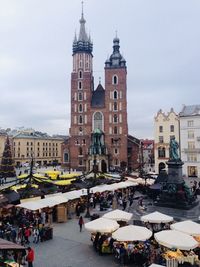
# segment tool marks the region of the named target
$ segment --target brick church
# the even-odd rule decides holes
[[[127,112],[127,71],[126,62],[120,52],[120,41],[118,37],[113,38],[113,51],[109,58],[105,62],[104,71],[105,69],[105,83],[104,87],[99,81],[97,88],[94,88],[93,66],[93,44],[85,29],[85,19],[82,11],[80,22],[80,28],[79,35],[74,37],[73,46],[73,67],[71,75],[71,122],[68,139],[62,144],[63,165],[68,168],[84,171],[89,171],[94,169],[94,165],[100,171],[105,172],[109,170],[114,170],[122,168],[130,168],[132,160],[135,156],[133,152],[137,150],[139,154],[139,142],[132,142],[128,135]]]

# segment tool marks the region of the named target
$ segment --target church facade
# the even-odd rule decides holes
[[[99,171],[107,171],[111,169],[128,168],[128,134],[127,111],[127,71],[126,62],[120,52],[120,41],[118,37],[113,38],[113,51],[109,58],[105,61],[104,72],[105,70],[105,83],[104,87],[99,81],[97,88],[94,88],[93,66],[93,44],[85,29],[85,19],[82,11],[79,35],[74,37],[73,46],[73,67],[71,75],[71,122],[69,132],[69,138],[64,142],[62,147],[63,161],[63,165],[68,168],[84,171],[89,171],[93,169],[95,165]]]

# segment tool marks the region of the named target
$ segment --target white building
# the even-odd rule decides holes
[[[200,179],[200,105],[192,105],[190,106],[184,106],[182,110],[179,115],[180,121],[180,129],[181,151],[181,158],[184,163],[183,168],[183,174],[189,177],[199,177]]]
[[[166,162],[168,161],[169,157],[169,144],[172,137],[175,137],[176,140],[179,144],[179,120],[178,116],[174,111],[172,107],[170,111],[171,112],[166,113],[166,114],[160,110],[158,112],[154,119],[154,130],[155,144],[154,148],[155,162],[155,172],[158,173],[162,169],[166,169],[167,171],[167,166]]]

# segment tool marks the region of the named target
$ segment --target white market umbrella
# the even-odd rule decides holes
[[[123,211],[118,209],[111,211],[103,215],[103,218],[111,219],[117,221],[125,221],[127,222],[131,220],[133,216],[133,214],[128,212]]]
[[[152,264],[148,267],[164,267],[166,266],[162,265],[155,264],[154,263]]]
[[[85,223],[85,229],[86,229],[91,232],[109,233],[111,233],[118,229],[120,225],[116,222],[116,221],[104,218],[99,218],[97,219],[87,223]]]
[[[167,223],[173,221],[173,217],[169,216],[159,212],[156,211],[147,215],[145,215],[141,217],[141,221],[145,222],[154,223]]]
[[[130,225],[122,227],[115,231],[112,235],[112,237],[118,241],[144,241],[148,239],[152,236],[152,232],[145,227],[137,226],[133,225]]]
[[[174,230],[178,231],[194,236],[200,235],[200,224],[197,223],[190,220],[185,220],[187,221],[178,222],[171,225],[170,228]]]
[[[160,244],[166,247],[170,248],[174,248],[182,250],[190,250],[195,248],[198,246],[198,242],[192,237],[186,234],[173,230],[164,230],[160,232],[154,234],[155,240]]]

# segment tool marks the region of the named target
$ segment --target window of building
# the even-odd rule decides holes
[[[118,92],[116,91],[114,91],[113,96],[114,99],[118,99]]]
[[[31,147],[33,145],[32,141],[31,143]]]
[[[118,154],[118,149],[116,147],[114,150],[115,155],[116,154]]]
[[[163,126],[159,126],[159,132],[162,133],[163,131]]]
[[[14,145],[15,147],[15,143],[14,141]]]
[[[194,139],[194,131],[190,130],[189,132],[188,130],[188,138],[190,139]]]
[[[29,144],[29,142],[27,142],[27,147]]]
[[[118,118],[117,114],[114,114],[114,123],[117,123],[118,122]]]
[[[195,149],[195,142],[191,141],[192,142],[188,142],[188,149]]]
[[[103,114],[100,112],[95,112],[93,116],[93,130],[98,129],[102,130],[103,132]]]
[[[81,114],[79,117],[79,124],[83,124],[83,116]]]
[[[112,78],[112,84],[117,85],[118,83],[118,76],[116,75],[115,74]]]
[[[79,79],[82,79],[82,71],[79,71]]]
[[[187,120],[187,126],[189,127],[193,127],[194,125],[194,121],[193,120],[189,120],[188,122]]]
[[[158,157],[161,158],[165,158],[166,157],[165,148],[163,147],[159,147],[158,150]]]
[[[79,155],[83,155],[83,152],[82,147],[79,147]]]
[[[114,111],[117,111],[118,110],[117,103],[118,102],[114,102],[113,109],[114,107]]]
[[[117,126],[114,126],[114,134],[118,134],[118,130]]]
[[[83,112],[83,108],[82,104],[79,104],[79,112]]]
[[[174,125],[170,125],[170,132],[174,132]]]
[[[83,96],[82,93],[79,93],[78,96],[78,100],[81,101],[83,100]]]
[[[82,141],[83,144],[86,144],[86,140],[84,138]]]
[[[188,154],[188,156],[187,157],[189,162],[196,162],[197,160],[197,155],[195,154]]]
[[[38,141],[38,146],[40,146],[40,143]]]
[[[51,153],[49,153],[50,158],[51,157]]]
[[[37,153],[37,157],[41,156],[39,155],[41,154]]]
[[[78,89],[81,90],[82,88],[82,82],[80,80],[78,83]]]
[[[163,136],[159,136],[159,143],[164,143],[164,139]]]
[[[18,142],[19,147],[20,146],[20,142]]]

